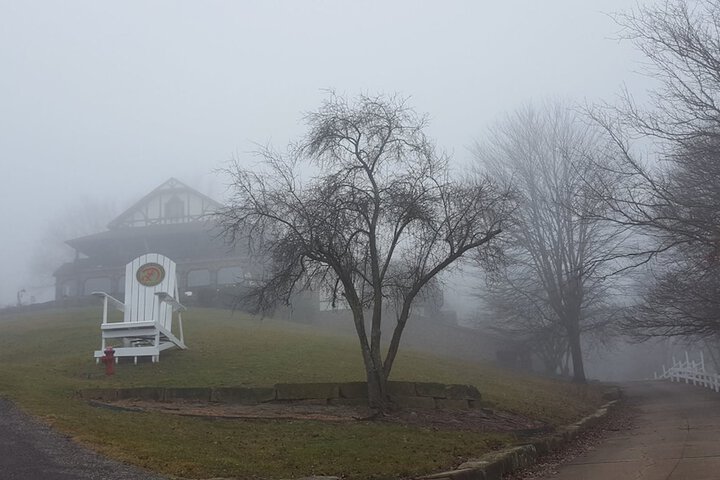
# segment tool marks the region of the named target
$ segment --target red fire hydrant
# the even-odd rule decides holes
[[[105,355],[101,359],[105,366],[105,372],[108,377],[114,374],[115,354],[113,347],[109,346],[105,348],[104,353]]]

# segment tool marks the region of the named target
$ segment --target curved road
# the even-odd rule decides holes
[[[0,398],[0,479],[5,480],[88,480],[92,479],[113,480],[159,480],[163,477],[107,459],[83,447],[32,419],[17,409],[8,401]]]
[[[590,451],[578,457],[558,469],[558,474],[547,479],[559,480],[720,480],[720,394],[698,386],[658,381],[654,382],[640,382],[623,385],[628,404],[638,412],[633,428],[627,431],[615,432]]]

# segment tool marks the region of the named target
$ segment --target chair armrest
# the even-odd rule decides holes
[[[124,312],[125,308],[124,304],[110,295],[104,292],[92,292],[92,295],[100,298],[104,298],[108,300],[108,302],[112,305],[117,309]]]
[[[155,295],[157,295],[161,301],[172,305],[173,310],[187,311],[187,308],[181,304],[170,295],[165,292],[156,292]]]

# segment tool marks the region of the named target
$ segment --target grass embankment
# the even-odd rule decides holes
[[[106,379],[92,358],[92,351],[100,347],[99,309],[83,309],[0,317],[0,394],[9,397],[24,409],[112,457],[164,473],[187,477],[289,478],[311,474],[344,475],[354,479],[399,478],[450,467],[462,459],[514,442],[512,438],[503,435],[425,429],[367,422],[336,424],[310,421],[210,420],[152,413],[122,412],[93,408],[73,395],[77,390],[92,387],[267,385],[282,382],[335,382],[363,380],[363,367],[355,339],[330,335],[311,327],[249,317],[222,311],[196,309],[184,315],[188,351],[164,351],[159,364],[120,365],[115,376]],[[485,399],[496,403],[501,408],[556,424],[571,422],[595,409],[600,402],[599,390],[511,373],[488,366],[471,365],[410,351],[400,351],[392,379],[476,384]]]

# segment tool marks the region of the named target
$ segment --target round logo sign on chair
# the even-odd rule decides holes
[[[155,286],[162,282],[165,276],[165,271],[162,265],[155,263],[146,263],[138,268],[136,275],[136,278],[139,283],[144,286],[149,287]]]

